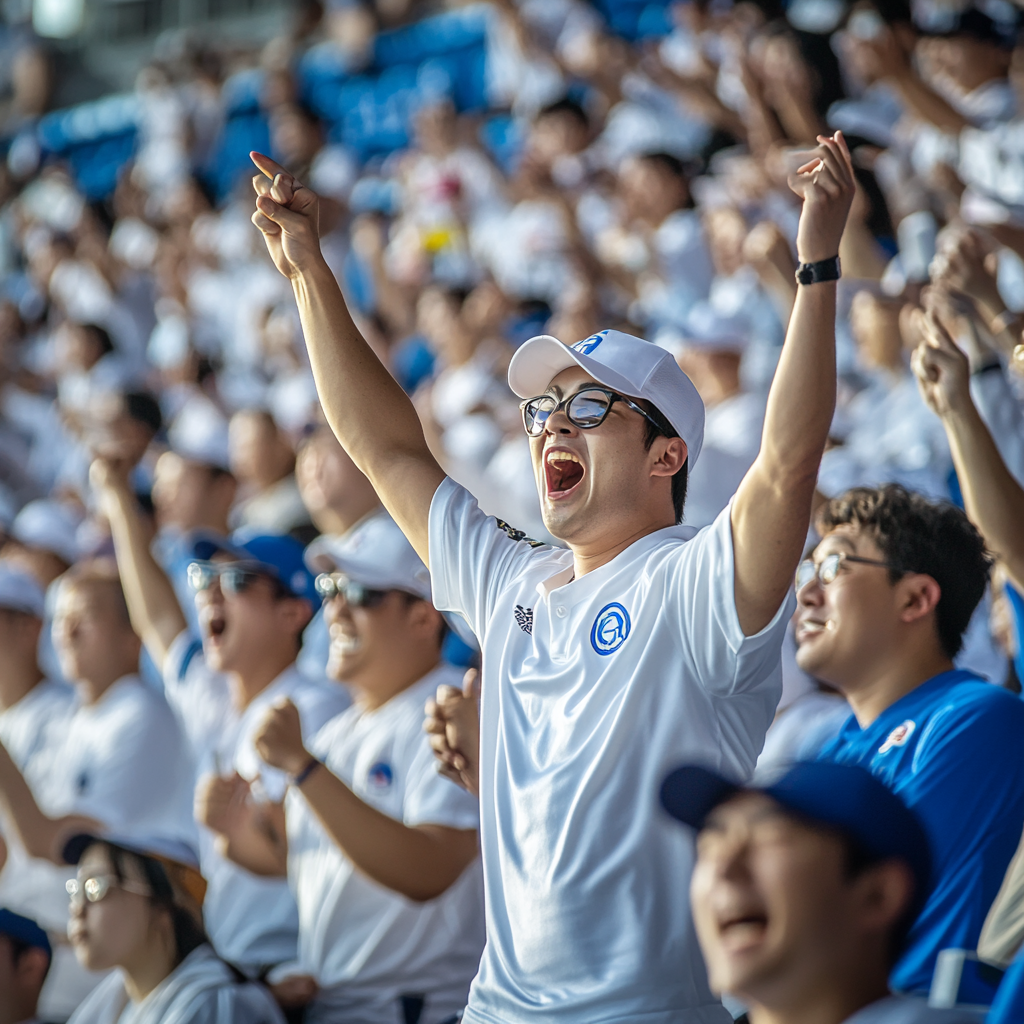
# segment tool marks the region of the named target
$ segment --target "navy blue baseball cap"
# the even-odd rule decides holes
[[[712,810],[740,792],[757,792],[765,794],[796,815],[815,824],[840,831],[852,839],[871,857],[878,860],[899,859],[907,864],[916,880],[912,906],[916,916],[929,892],[931,873],[931,854],[927,835],[918,817],[903,801],[865,769],[858,766],[822,762],[805,761],[796,763],[775,780],[765,784],[741,785],[700,765],[682,765],[665,778],[660,791],[661,803],[671,816],[696,829],[701,829]]]
[[[46,953],[48,957],[52,957],[52,948],[46,932],[33,920],[5,908],[0,908],[0,933],[26,946],[41,949]]]
[[[304,546],[290,536],[278,534],[256,534],[242,529],[234,533],[230,539],[211,535],[201,536],[194,541],[192,549],[193,557],[201,561],[208,561],[219,554],[226,554],[234,560],[251,564],[279,581],[292,596],[304,598],[318,606],[320,602],[315,589],[315,580],[304,560]]]

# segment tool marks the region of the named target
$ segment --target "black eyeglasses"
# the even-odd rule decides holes
[[[279,580],[251,564],[243,562],[232,563],[194,562],[189,565],[187,575],[189,584],[195,592],[208,590],[218,579],[223,590],[227,595],[236,596],[248,590],[260,579],[268,580],[278,596],[287,592]]]
[[[390,591],[370,588],[350,579],[342,573],[322,573],[315,579],[315,587],[320,597],[326,602],[340,595],[350,607],[371,608],[379,606]]]
[[[643,417],[661,432],[672,431],[666,422],[661,422],[629,398],[608,388],[593,386],[587,386],[560,401],[551,395],[545,394],[522,402],[520,406],[526,431],[531,436],[539,436],[543,431],[550,416],[563,409],[569,421],[580,429],[592,429],[604,422],[615,402],[621,401]]]
[[[860,557],[841,552],[835,552],[825,556],[819,564],[810,559],[806,559],[799,564],[796,575],[795,586],[797,593],[815,579],[824,587],[834,581],[842,569],[843,564],[847,562],[884,567],[896,572],[903,572],[900,568],[884,561]]]

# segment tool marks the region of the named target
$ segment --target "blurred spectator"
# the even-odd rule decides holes
[[[52,948],[46,933],[34,920],[0,907],[0,990],[4,995],[3,1006],[0,1010],[0,1023],[9,1024],[32,1024],[36,1021],[40,994],[51,963]]]

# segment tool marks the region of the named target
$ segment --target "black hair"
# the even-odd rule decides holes
[[[657,425],[649,420],[645,420],[644,449],[649,451],[656,438],[663,436],[669,438],[679,437],[678,433],[661,413],[650,403],[645,400],[639,400],[638,404],[645,408],[661,425]],[[684,464],[671,478],[671,492],[676,524],[682,522],[688,483],[688,467],[689,459],[688,454]]]
[[[44,947],[23,941],[5,933],[0,933],[8,940],[11,951],[11,957],[13,964],[17,965],[23,955],[31,949],[37,949],[47,954],[47,965],[46,970],[43,975],[43,980],[48,973],[52,964],[52,951],[47,951]]]
[[[575,119],[584,129],[589,130],[590,126],[590,119],[582,105],[568,96],[566,96],[543,107],[536,116],[537,120],[550,116],[565,115]]]
[[[909,933],[915,922],[923,906],[926,893],[914,891],[910,897],[901,915],[891,927],[887,939],[887,968],[892,969],[904,951]],[[844,877],[849,881],[853,881],[868,871],[892,858],[884,858],[870,852],[853,835],[841,830],[826,829],[838,838],[843,847],[844,859]]]
[[[126,881],[126,866],[130,858],[138,865],[151,891],[150,901],[156,906],[167,910],[171,917],[175,943],[175,955],[174,966],[176,967],[195,949],[209,941],[201,921],[196,919],[191,912],[176,902],[172,886],[163,865],[155,858],[124,849],[111,844],[103,843],[109,855],[115,877],[120,882]]]
[[[129,392],[124,395],[124,405],[125,411],[130,418],[150,428],[154,434],[159,432],[163,424],[163,418],[159,403],[154,396],[147,392]]]
[[[823,536],[840,525],[851,524],[859,526],[869,533],[890,565],[890,580],[893,584],[905,573],[921,573],[931,576],[939,584],[941,595],[935,610],[938,639],[944,653],[951,659],[961,650],[965,630],[986,589],[992,560],[986,552],[983,537],[962,511],[948,502],[934,502],[895,483],[874,488],[858,487],[828,501],[817,516],[818,532]]]
[[[690,192],[689,185],[691,170],[683,161],[673,154],[663,151],[644,152],[637,158],[641,161],[652,164],[672,177],[686,187],[686,197],[685,207],[692,208],[696,205]]]
[[[81,330],[91,337],[99,346],[101,353],[101,357],[113,352],[115,347],[108,331],[103,327],[94,323],[85,323],[80,325]]]

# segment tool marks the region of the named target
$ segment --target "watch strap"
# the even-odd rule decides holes
[[[798,283],[802,285],[806,285],[838,280],[841,276],[841,267],[839,255],[828,259],[811,263],[802,263],[798,266],[795,276]]]

